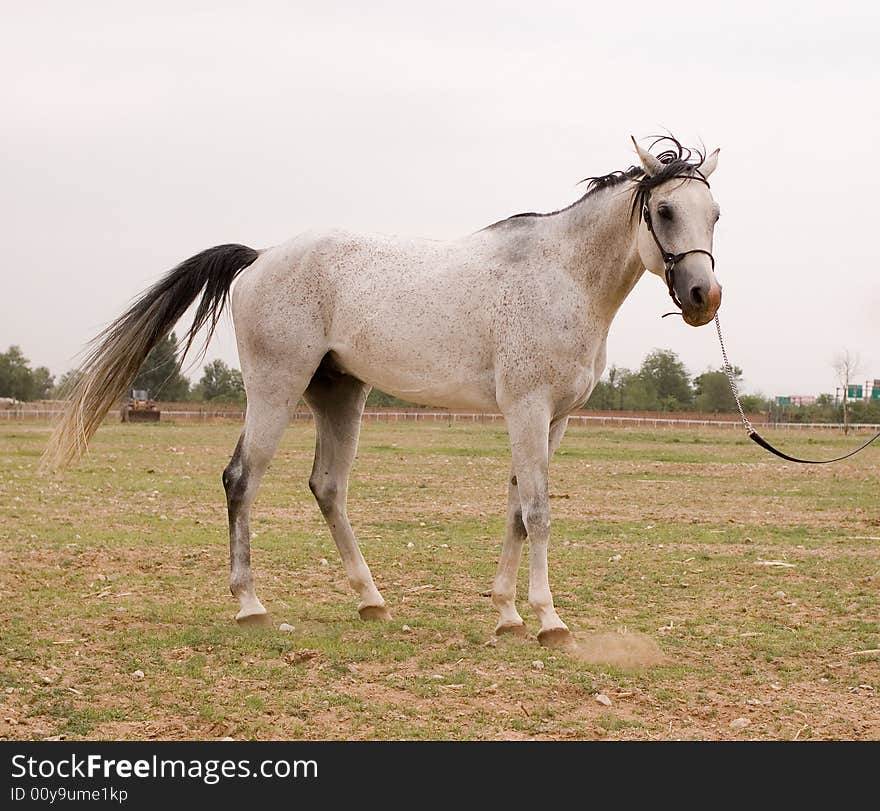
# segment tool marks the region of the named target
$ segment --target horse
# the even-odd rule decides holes
[[[505,532],[491,598],[498,615],[495,633],[528,633],[516,606],[516,576],[526,538],[529,542],[529,604],[539,620],[538,642],[551,648],[572,645],[572,634],[555,609],[547,572],[550,536],[549,463],[562,440],[570,413],[585,404],[605,367],[607,334],[616,312],[646,270],[662,279],[685,322],[696,327],[710,322],[721,304],[721,288],[715,276],[712,241],[719,210],[707,183],[720,155],[686,148],[672,136],[662,136],[644,148],[632,139],[639,161],[628,169],[586,179],[587,191],[573,204],[554,212],[518,214],[451,242],[359,235],[340,230],[309,231],[263,251],[232,243],[210,248],[182,262],[141,295],[89,345],[78,380],[44,454],[44,465],[57,470],[78,461],[108,410],[130,384],[147,355],[202,294],[181,355],[188,353],[198,330],[206,326],[208,342],[229,298],[247,398],[244,427],[222,479],[227,501],[230,550],[230,590],[238,602],[238,624],[270,624],[269,614],[256,593],[251,563],[249,515],[259,484],[301,397],[314,414],[316,447],[309,485],[336,544],[363,620],[391,620],[391,614],[359,547],[347,514],[347,491],[367,395],[373,387],[418,404],[500,412],[506,420],[511,452]]]

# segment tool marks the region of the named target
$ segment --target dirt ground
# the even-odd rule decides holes
[[[47,425],[8,424],[0,432],[0,738],[131,739],[435,739],[880,739],[880,448],[836,465],[811,467],[780,463],[733,430],[571,429],[552,467],[551,581],[560,614],[581,637],[581,655],[544,650],[533,638],[493,638],[495,614],[488,596],[502,537],[509,458],[501,425],[365,424],[348,502],[351,521],[395,620],[389,623],[361,623],[335,549],[307,487],[314,436],[311,424],[292,424],[266,478],[253,513],[253,554],[259,594],[277,623],[290,623],[294,631],[241,632],[232,621],[236,606],[227,589],[227,538],[220,476],[240,431],[237,425],[107,425],[99,432],[88,460],[62,477],[37,475],[37,460],[48,435]],[[857,440],[829,432],[773,434],[790,451],[813,456],[839,453]],[[532,632],[538,630],[526,603],[527,572],[520,572],[520,608]]]

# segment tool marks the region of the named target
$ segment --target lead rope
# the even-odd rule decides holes
[[[743,424],[748,433],[750,439],[760,446],[779,457],[789,461],[804,464],[826,464],[843,460],[852,456],[863,450],[880,437],[880,432],[854,450],[844,455],[832,459],[822,460],[809,460],[797,458],[784,453],[772,446],[769,442],[759,435],[746,415],[741,403],[732,366],[729,362],[721,330],[719,317],[716,311],[715,323],[723,359],[723,370],[726,375]]]
[[[732,366],[729,362],[722,334],[719,317],[716,310],[714,319],[721,350],[723,361],[723,371],[725,372],[743,424],[749,435],[756,433],[751,422],[747,417],[742,406],[739,395]]]

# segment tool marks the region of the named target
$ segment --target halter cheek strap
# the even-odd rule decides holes
[[[647,228],[659,250],[664,262],[664,275],[670,297],[678,308],[683,309],[682,305],[674,288],[674,272],[676,264],[682,260],[685,256],[696,253],[706,254],[710,259],[713,272],[715,268],[715,260],[711,252],[701,249],[693,249],[677,253],[668,252],[663,246],[654,228],[649,206],[650,200],[650,190],[645,197],[641,212],[641,216],[645,223]],[[700,174],[676,176],[686,180],[697,180],[704,183],[709,187],[708,181]]]

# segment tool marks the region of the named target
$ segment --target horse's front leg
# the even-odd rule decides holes
[[[540,622],[538,640],[543,646],[560,647],[572,644],[571,634],[554,607],[549,582],[547,557],[550,537],[550,513],[548,473],[552,434],[564,432],[565,420],[551,423],[546,409],[536,404],[523,403],[508,412],[507,417],[513,461],[525,530],[529,539],[530,555],[529,601]]]
[[[499,613],[499,619],[495,630],[495,634],[511,633],[524,636],[527,632],[524,623],[515,606],[517,573],[520,565],[523,544],[527,536],[523,520],[522,508],[515,474],[512,468],[508,488],[508,502],[505,532],[498,569],[492,588],[492,600]]]
[[[525,636],[526,631],[524,623],[515,606],[517,574],[521,558],[522,548],[527,535],[523,519],[522,505],[517,484],[517,478],[512,468],[508,488],[508,505],[504,539],[497,573],[493,584],[492,595],[493,603],[499,612],[499,619],[495,630],[496,634],[512,633]],[[556,421],[550,426],[548,446],[548,459],[552,457],[562,441],[568,421],[567,417]]]

